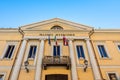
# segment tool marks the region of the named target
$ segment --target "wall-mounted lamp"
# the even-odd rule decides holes
[[[85,73],[88,66],[88,60],[85,59],[84,62],[85,68],[84,66],[84,71]]]
[[[30,62],[26,61],[24,63],[27,74],[29,71],[28,67],[29,63]]]

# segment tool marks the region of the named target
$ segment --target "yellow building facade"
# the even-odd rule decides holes
[[[92,27],[72,22],[57,18],[53,18],[55,19],[52,19],[27,25],[19,27],[20,28],[1,28],[0,31],[0,80],[119,80],[120,78],[120,30],[116,29],[95,29]]]

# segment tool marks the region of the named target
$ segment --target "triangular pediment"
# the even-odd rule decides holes
[[[63,30],[92,30],[93,28],[88,26],[76,23],[68,21],[58,18],[54,18],[54,19],[47,20],[40,22],[35,23],[27,25],[21,27],[22,30],[52,30],[50,29],[54,26],[59,26],[63,28]]]

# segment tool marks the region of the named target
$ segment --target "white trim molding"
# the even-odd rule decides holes
[[[22,39],[48,39],[48,36],[26,36]],[[82,36],[81,37],[77,36],[66,36],[67,39],[79,39],[77,40],[84,39],[88,39],[90,37],[86,37]],[[63,39],[63,36],[56,36],[58,40],[59,39]],[[49,38],[54,39],[54,36],[56,35],[52,36]]]
[[[117,50],[119,51],[120,54],[120,49],[118,48],[118,44],[120,47],[120,41],[118,42],[119,41],[115,42],[114,41],[116,48],[117,46]]]
[[[111,68],[116,68],[114,69],[119,68],[120,68],[120,65],[100,65],[100,68],[108,68],[106,69]]]
[[[0,66],[0,70],[9,69],[13,68],[11,67],[13,66]]]
[[[36,68],[36,66],[30,65],[29,64],[28,69],[33,70],[37,69]],[[22,67],[21,65],[21,69],[26,71],[25,68],[24,64]]]

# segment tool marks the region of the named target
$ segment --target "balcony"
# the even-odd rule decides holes
[[[69,56],[45,56],[43,59],[43,63],[42,61],[44,70],[46,70],[48,66],[65,66],[67,68],[65,69],[70,69],[70,66],[71,64]]]

